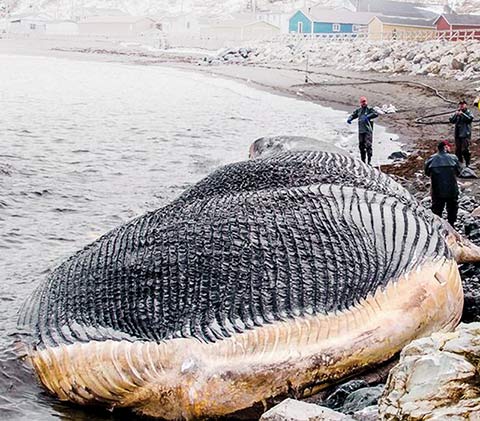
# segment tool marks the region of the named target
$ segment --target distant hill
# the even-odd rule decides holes
[[[78,14],[78,10],[93,8],[111,10],[120,10],[125,13],[136,15],[148,15],[152,16],[178,13],[183,12],[193,12],[200,15],[208,15],[219,16],[237,12],[250,11],[254,7],[258,10],[284,10],[288,12],[293,9],[302,7],[306,4],[311,5],[320,3],[326,6],[344,6],[349,0],[321,0],[317,1],[307,0],[257,0],[253,7],[253,0],[0,0],[0,17],[6,14],[35,13],[40,12],[58,18],[70,18]],[[480,0],[444,0],[458,13],[480,13]],[[422,3],[439,4],[443,0],[422,0]]]

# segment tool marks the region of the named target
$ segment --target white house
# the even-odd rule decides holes
[[[59,20],[57,21],[50,21],[46,22],[46,33],[52,35],[76,35],[79,33],[78,24],[71,20]]]
[[[266,22],[279,28],[282,33],[288,33],[289,29],[289,20],[292,14],[291,12],[287,13],[278,11],[263,11],[257,12],[257,20],[261,21]]]
[[[51,21],[51,18],[49,16],[40,14],[25,14],[21,15],[14,15],[10,16],[7,31],[12,33],[33,34],[42,34],[46,32],[46,28],[47,22]]]
[[[156,27],[156,21],[152,18],[137,16],[119,15],[121,16],[94,16],[78,22],[79,34],[84,35],[126,36],[137,36],[143,33],[151,30]]]
[[[209,36],[221,39],[232,41],[257,40],[270,38],[280,33],[280,28],[269,23],[256,20],[251,21],[235,20],[228,20],[202,28],[201,34],[205,36]]]
[[[161,17],[163,18],[157,19],[160,26],[159,28],[166,33],[172,34],[187,35],[198,35],[200,31],[201,24],[198,17],[192,13],[180,13]]]

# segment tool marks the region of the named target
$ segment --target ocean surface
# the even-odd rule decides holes
[[[285,134],[316,137],[343,147],[357,155],[356,127],[345,125],[346,113],[298,100],[265,93],[231,81],[161,67],[22,56],[0,55],[0,420],[101,420],[134,419],[129,415],[112,413],[96,409],[87,410],[58,402],[43,391],[29,369],[17,356],[16,317],[21,304],[39,282],[60,262],[110,229],[136,216],[164,205],[190,185],[222,165],[247,158],[249,146],[257,137]],[[400,148],[390,140],[394,136],[377,124],[374,162],[385,162],[388,154]]]

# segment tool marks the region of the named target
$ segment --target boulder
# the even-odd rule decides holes
[[[407,71],[409,65],[408,61],[404,58],[402,58],[394,64],[393,72],[398,73]]]
[[[345,415],[328,408],[292,399],[287,399],[282,402],[263,414],[260,419],[260,421],[354,421],[352,417]]]
[[[378,419],[378,407],[379,406],[375,405],[373,406],[369,406],[365,408],[360,411],[355,412],[352,416],[353,419],[357,421],[377,421]]]
[[[452,66],[452,62],[453,58],[451,55],[444,55],[440,60],[439,64],[443,67],[450,67]]]
[[[425,57],[423,53],[420,53],[416,54],[412,61],[413,61],[414,64],[418,64],[422,62],[422,61]]]
[[[361,389],[368,387],[368,383],[363,380],[351,380],[341,385],[331,394],[327,398],[322,404],[327,407],[333,409],[338,409],[342,408],[345,402],[352,392]]]
[[[457,58],[458,57],[454,57],[452,60],[451,64],[451,68],[455,70],[463,70],[465,66],[465,63]]]
[[[367,387],[361,388],[352,392],[346,399],[343,405],[339,410],[341,412],[347,414],[352,414],[362,410],[373,405],[376,405],[384,390],[384,385],[378,385],[374,387]]]
[[[471,216],[478,218],[480,217],[480,206],[476,207],[471,213]]]
[[[406,346],[401,352],[399,364],[393,368],[387,381],[385,392],[379,402],[379,418],[386,421],[391,420],[415,421],[420,420],[480,420],[480,322],[470,324],[461,324],[454,332],[444,333],[436,333],[427,338],[418,339]]]
[[[408,156],[408,154],[402,151],[398,151],[394,152],[388,156],[388,159],[396,160],[399,159],[406,159]]]

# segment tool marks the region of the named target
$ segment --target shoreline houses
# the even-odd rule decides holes
[[[326,8],[321,5],[295,11],[289,21],[289,33],[308,34],[316,36],[342,36],[355,38],[359,33],[373,40],[401,39],[416,40],[423,40],[441,38],[452,40],[471,39],[480,39],[480,16],[474,15],[461,15],[453,14],[450,8],[442,4],[407,3],[391,0],[357,0],[353,11],[349,8]]]
[[[157,16],[131,16],[118,9],[107,9],[83,7],[72,7],[71,12],[72,20],[59,20],[45,14],[33,13],[21,15],[5,15],[0,28],[0,33],[8,32],[25,36],[41,36],[45,35],[123,37],[127,38],[140,37],[155,40],[154,44],[160,48],[170,45],[189,47],[214,48],[237,42],[270,39],[282,34],[294,33],[321,37],[349,39],[358,37],[379,40],[399,39],[408,40],[445,39],[449,40],[480,39],[480,15],[459,15],[452,13],[451,9],[443,4],[429,4],[405,2],[393,0],[343,0],[344,8],[328,8],[321,4],[316,4],[310,7],[296,10],[285,4],[269,8],[272,10],[255,10],[248,13],[239,13],[202,15],[188,11],[176,13],[161,13]]]

